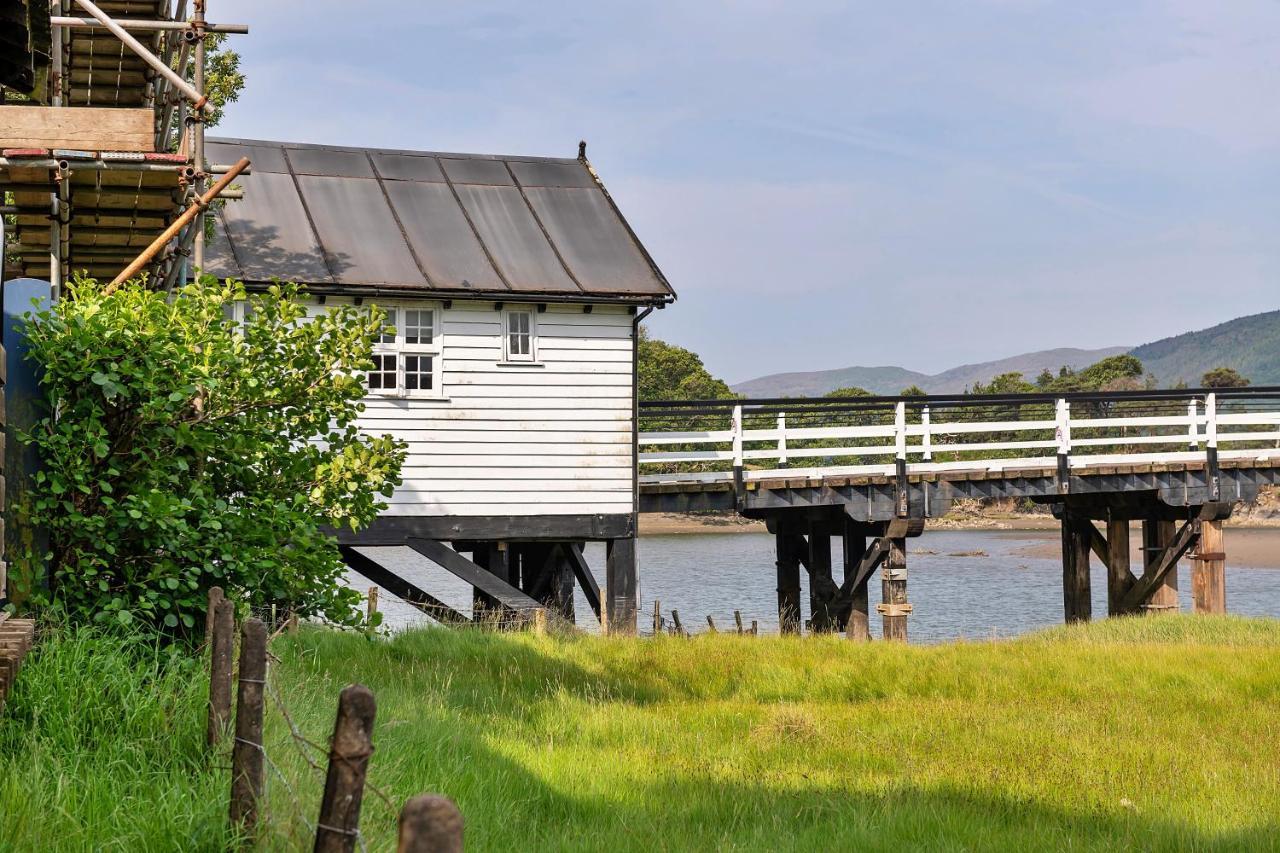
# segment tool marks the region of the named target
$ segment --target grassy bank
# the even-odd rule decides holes
[[[469,849],[1114,849],[1266,849],[1280,847],[1280,622],[1172,617],[1102,622],[1007,642],[918,647],[854,646],[837,639],[702,637],[692,640],[539,639],[472,632],[418,631],[383,642],[318,630],[277,641],[274,680],[299,729],[315,742],[325,740],[341,685],[358,680],[375,689],[379,705],[371,778],[395,806],[417,791],[442,791],[457,799],[467,818]],[[191,839],[187,849],[217,847],[227,776],[198,755],[203,687],[160,666],[155,681],[168,698],[113,717],[128,725],[107,725],[108,700],[66,678],[70,654],[47,654],[52,643],[36,654],[0,727],[0,807],[10,845],[26,848],[45,838],[104,840],[130,822],[156,825],[118,849],[162,849],[166,836]],[[280,771],[269,773],[270,848],[305,848],[321,784],[278,713],[269,720],[268,751]],[[371,849],[390,849],[394,833],[393,808],[367,793],[364,826]],[[55,721],[33,710],[39,701],[63,709]],[[83,702],[94,712],[87,722],[75,710]],[[10,828],[14,807],[28,816]],[[134,767],[146,781],[128,783]],[[52,672],[48,688],[34,683]]]

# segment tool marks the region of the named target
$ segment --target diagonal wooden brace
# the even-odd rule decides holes
[[[1177,563],[1199,540],[1201,523],[1197,517],[1185,522],[1168,545],[1160,554],[1158,559],[1151,562],[1141,578],[1137,580],[1123,599],[1122,606],[1126,609],[1134,609],[1147,601],[1155,590],[1161,585],[1169,572],[1175,570]]]

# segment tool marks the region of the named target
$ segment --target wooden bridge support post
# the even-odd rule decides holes
[[[1194,613],[1226,614],[1225,560],[1222,520],[1207,520],[1202,522],[1200,536],[1191,574]]]
[[[635,538],[623,538],[609,540],[606,549],[606,633],[634,636],[638,629],[637,578]]]
[[[836,615],[833,608],[837,588],[832,577],[831,538],[825,523],[816,522],[811,524],[808,540],[809,551],[807,564],[810,578],[810,598],[811,628],[814,633],[823,633],[833,631],[836,626]]]
[[[1146,519],[1143,523],[1144,567],[1158,560],[1175,536],[1175,522],[1171,520],[1157,519]],[[1177,566],[1166,575],[1162,584],[1153,592],[1148,601],[1142,604],[1142,608],[1149,613],[1177,612],[1179,608]]]
[[[1125,613],[1122,602],[1133,581],[1131,569],[1130,534],[1130,524],[1127,518],[1112,518],[1108,519],[1107,526],[1108,612],[1111,617]]]
[[[801,630],[800,548],[803,547],[803,539],[793,534],[778,532],[775,537],[776,544],[777,595],[780,629],[782,634],[799,634]]]
[[[879,609],[883,615],[883,636],[885,640],[893,640],[905,642],[907,638],[907,615],[911,609],[907,601],[907,583],[906,538],[893,537],[889,543],[889,551],[885,562],[881,570],[883,602]]]
[[[1090,551],[1091,547],[1091,535],[1087,525],[1091,526],[1092,522],[1065,511],[1061,518],[1064,608],[1066,623],[1089,621],[1091,617]]]
[[[865,580],[852,589],[850,601],[847,610],[841,615],[848,639],[868,642],[871,638],[869,627],[869,605],[868,584]],[[865,532],[858,526],[847,519],[842,537],[844,578],[846,583],[851,576],[858,571],[867,549]]]
[[[573,566],[566,551],[574,544],[565,542],[554,547],[549,558],[551,562],[551,589],[547,604],[555,610],[559,616],[570,624],[575,624],[576,619],[574,595],[576,586],[576,579]]]

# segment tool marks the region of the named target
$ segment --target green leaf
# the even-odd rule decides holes
[[[133,620],[133,614],[128,610],[119,610],[116,615],[117,620],[120,624],[125,625],[131,624]]]
[[[178,617],[171,613],[165,616],[163,621],[166,626],[170,628],[176,627],[178,623]]]

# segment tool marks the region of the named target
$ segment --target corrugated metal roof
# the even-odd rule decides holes
[[[252,174],[237,179],[245,199],[227,203],[218,213],[216,233],[206,252],[206,269],[212,274],[261,284],[277,278],[326,289],[378,289],[435,292],[448,295],[505,296],[670,301],[675,294],[584,160],[382,150],[234,139],[208,139],[208,161],[231,164],[244,155],[252,158]]]

